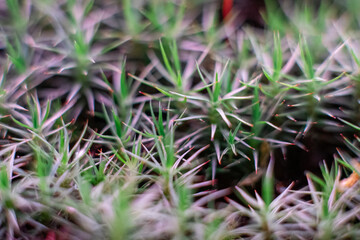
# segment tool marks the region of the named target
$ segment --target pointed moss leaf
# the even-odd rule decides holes
[[[281,69],[282,69],[282,54],[281,41],[279,32],[274,32],[274,50],[273,57],[274,71],[272,79],[274,81],[278,81]]]
[[[115,128],[117,136],[118,137],[121,139],[123,136],[122,129],[122,125],[118,115],[116,114],[114,110],[112,110],[112,114],[115,126]]]
[[[92,9],[94,4],[94,0],[90,0],[87,4],[84,11],[84,16],[87,16]]]
[[[120,88],[121,96],[123,100],[128,96],[129,92],[127,83],[125,67],[126,61],[125,59],[124,61],[121,68],[120,83]]]
[[[160,48],[161,52],[164,63],[167,70],[170,75],[171,76],[173,81],[177,79],[176,75],[170,63],[164,47],[162,42],[161,39],[159,40]]]
[[[218,73],[216,73],[215,80],[215,84],[213,86],[213,97],[212,101],[216,103],[218,100],[220,95],[221,85],[219,81]]]
[[[300,39],[300,44],[301,48],[300,50],[301,54],[301,58],[304,65],[304,72],[307,78],[310,79],[314,79],[315,75],[313,63],[313,58],[312,54],[304,37]]]
[[[7,169],[5,165],[4,165],[0,167],[0,190],[9,190],[10,186],[10,183],[9,178],[7,173]]]
[[[274,181],[272,173],[273,169],[273,162],[271,159],[266,174],[263,179],[262,188],[262,195],[266,206],[269,207],[274,197]]]
[[[14,118],[15,117],[11,117],[14,122],[20,126],[25,128],[28,129],[33,130],[31,131],[36,131],[35,128],[34,128],[22,123]]]

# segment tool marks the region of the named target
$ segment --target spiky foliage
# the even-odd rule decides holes
[[[357,31],[359,20],[355,1],[322,1],[318,4],[307,2],[292,3],[268,0],[250,18],[258,23],[247,24],[246,3],[222,20],[219,14],[220,1],[156,0],[123,1],[65,0],[5,0],[0,7],[0,238],[17,239],[322,239],[352,239],[359,235],[359,143],[360,107],[359,61]]]

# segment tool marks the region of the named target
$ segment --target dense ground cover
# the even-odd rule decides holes
[[[358,179],[360,149],[358,133],[360,129],[360,46],[358,1],[263,1],[141,0],[104,1],[82,0],[7,0],[0,3],[0,239],[356,239],[360,234],[360,199]]]

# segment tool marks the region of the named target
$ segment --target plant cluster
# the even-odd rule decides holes
[[[220,13],[221,1],[155,0],[122,1],[68,0],[5,0],[0,7],[0,238],[13,239],[335,239],[355,239],[359,236],[360,204],[359,174],[360,140],[357,134],[360,129],[360,90],[359,17],[356,11],[357,1],[290,2],[267,0],[258,7],[260,28],[245,19],[246,3],[239,10],[235,7],[223,20]]]

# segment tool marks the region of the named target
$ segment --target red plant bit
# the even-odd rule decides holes
[[[359,181],[360,177],[357,172],[356,171],[359,171],[360,171],[360,164],[358,161],[354,160],[352,162],[352,166],[357,170],[355,171],[353,171],[353,173],[348,177],[344,179],[343,179],[339,182],[339,186],[338,188],[340,192],[342,192],[350,188],[354,185]]]
[[[102,152],[102,148],[98,149],[97,148],[97,153],[94,155],[99,156],[104,152]]]
[[[233,0],[223,0],[222,9],[222,17],[225,19],[227,19],[229,14],[230,14],[233,7]]]
[[[345,141],[346,137],[341,133],[340,134],[340,135]]]
[[[294,118],[290,116],[287,116],[291,121],[296,122],[298,121]]]
[[[56,233],[54,231],[50,230],[47,234],[45,238],[45,240],[56,240]]]
[[[145,96],[148,96],[149,98],[149,94],[145,93],[141,91],[139,91],[139,93]]]
[[[92,111],[88,111],[88,114],[92,117],[96,116],[95,115],[95,112],[91,110]]]
[[[340,181],[339,185],[340,191],[343,191],[347,189],[352,187],[355,183],[356,184],[359,179],[359,175],[354,171],[349,177],[344,179]]]

